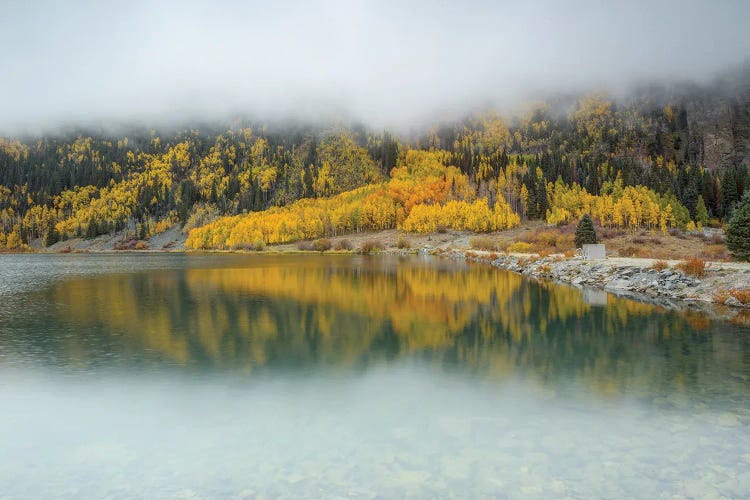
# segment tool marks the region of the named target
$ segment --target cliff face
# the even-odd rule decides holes
[[[734,165],[750,165],[750,76],[746,75],[742,78],[734,79],[730,82],[721,82],[702,92],[685,97],[683,101],[687,116],[689,140],[689,161],[694,164],[700,163],[712,170],[721,170]]]

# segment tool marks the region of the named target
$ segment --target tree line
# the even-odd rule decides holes
[[[370,130],[363,126],[248,123],[230,127],[202,126],[180,131],[131,130],[113,133],[72,132],[68,135],[0,139],[0,248],[16,249],[38,239],[46,246],[72,237],[89,237],[126,230],[133,238],[145,238],[175,224],[195,229],[224,217],[242,219],[267,210],[288,215],[304,205],[322,206],[341,194],[360,201],[345,223],[328,222],[334,211],[320,218],[321,233],[396,226],[411,231],[436,226],[489,230],[515,225],[515,216],[563,224],[586,210],[605,224],[628,226],[703,225],[728,219],[750,184],[746,166],[734,163],[723,168],[705,165],[702,151],[691,138],[684,103],[676,102],[663,106],[616,103],[598,94],[580,98],[565,114],[545,103],[532,107],[525,115],[508,120],[490,112],[432,128],[423,133],[406,136]],[[309,229],[290,230],[287,220],[279,242],[313,233]]]

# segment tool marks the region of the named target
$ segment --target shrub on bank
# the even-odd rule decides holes
[[[703,277],[706,273],[708,268],[708,264],[705,260],[698,258],[691,258],[677,264],[677,268],[687,275],[698,277]]]
[[[326,238],[322,238],[313,241],[311,245],[313,250],[321,253],[330,250],[332,247],[331,241]]]
[[[362,245],[360,249],[360,253],[365,254],[369,254],[377,251],[381,251],[385,248],[381,242],[374,240],[366,240]]]
[[[346,239],[342,239],[337,241],[334,246],[334,249],[338,251],[345,251],[352,250],[352,245],[350,241]]]
[[[499,247],[498,243],[493,238],[486,236],[474,236],[469,239],[469,244],[471,248],[476,250],[493,251],[498,251]]]
[[[529,243],[521,241],[518,241],[513,243],[506,248],[509,253],[530,253],[533,249],[533,245]]]
[[[739,301],[740,303],[745,304],[750,304],[750,290],[734,289],[729,290],[729,294]]]
[[[312,244],[310,241],[306,241],[302,240],[304,241],[299,241],[296,246],[298,250],[303,251],[312,251],[313,249]]]
[[[653,269],[657,271],[661,271],[668,268],[669,264],[664,260],[659,259],[661,260],[657,260],[652,264],[651,269]]]

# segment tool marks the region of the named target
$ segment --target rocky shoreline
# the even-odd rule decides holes
[[[513,271],[530,277],[563,283],[583,289],[596,289],[674,309],[692,309],[727,316],[750,308],[750,303],[743,303],[730,294],[728,290],[750,290],[750,265],[741,264],[711,263],[705,277],[699,278],[686,275],[674,267],[677,262],[671,261],[669,267],[659,270],[652,268],[653,262],[649,259],[620,259],[586,260],[579,258],[563,258],[558,256],[538,257],[530,255],[499,254],[469,251],[462,254],[468,261],[485,262],[498,268]]]

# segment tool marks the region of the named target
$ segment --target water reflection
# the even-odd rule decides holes
[[[250,372],[275,369],[296,370],[314,367],[363,368],[405,356],[418,357],[448,369],[460,369],[498,379],[523,376],[547,385],[583,382],[602,395],[626,391],[647,394],[678,390],[700,390],[708,384],[730,391],[747,381],[736,375],[747,370],[748,338],[738,327],[713,323],[698,314],[680,314],[643,303],[547,283],[538,283],[491,267],[414,259],[330,257],[266,257],[231,260],[218,266],[190,266],[142,272],[110,273],[62,280],[25,297],[30,304],[50,304],[33,317],[12,317],[23,339],[15,338],[15,348],[54,358],[54,362],[82,367],[117,364],[171,365]],[[33,328],[19,328],[31,320]]]
[[[0,260],[0,496],[14,498],[666,498],[749,497],[750,489],[750,336],[748,328],[567,287],[535,282],[487,267],[435,260],[348,257],[118,256],[10,256]]]

